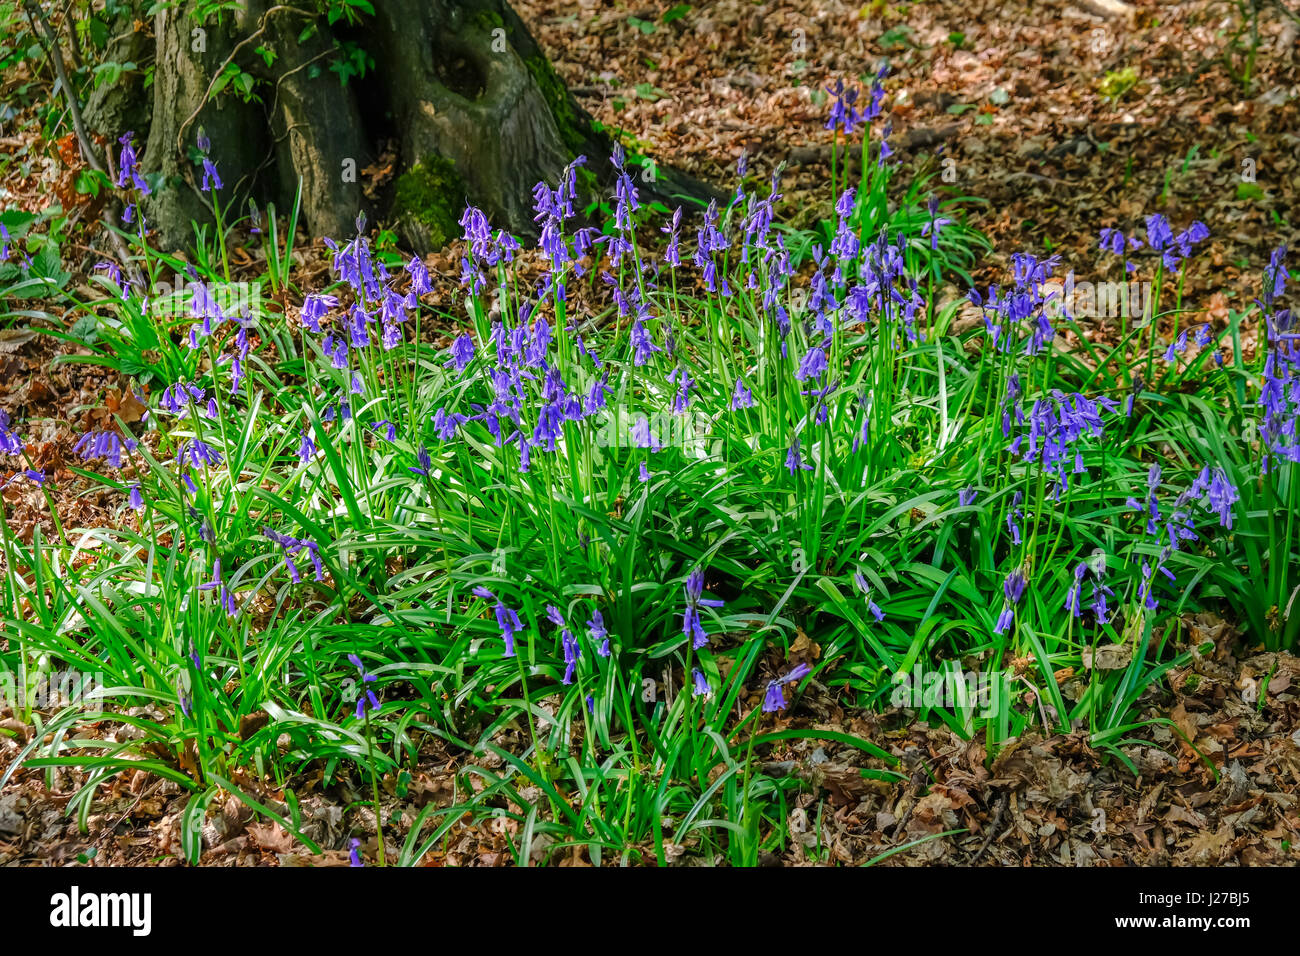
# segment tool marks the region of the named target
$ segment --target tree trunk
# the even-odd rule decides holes
[[[614,145],[570,95],[527,29],[505,0],[375,0],[376,13],[331,26],[326,15],[274,0],[246,0],[239,12],[202,22],[195,18],[196,0],[186,0],[154,16],[155,68],[149,129],[136,131],[145,174],[161,174],[162,184],[143,206],[147,220],[163,245],[177,249],[192,240],[190,220],[211,221],[211,195],[200,191],[195,142],[202,128],[225,186],[216,195],[230,219],[245,212],[248,200],[275,201],[283,211],[301,185],[302,219],[315,237],[347,235],[360,212],[395,226],[408,244],[423,252],[459,234],[458,220],[467,201],[485,210],[496,224],[520,233],[532,232],[531,188],[537,181],[555,182],[566,163],[586,154],[590,172],[580,179],[590,189],[611,181],[607,159]],[[125,86],[98,94],[87,106],[87,118],[100,134],[116,139],[124,130],[111,126],[139,112],[140,89]],[[711,188],[668,167],[642,175],[641,192],[668,202],[714,198]],[[393,175],[372,168],[390,142],[396,144]]]

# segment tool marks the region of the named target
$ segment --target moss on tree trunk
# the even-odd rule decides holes
[[[582,184],[610,183],[607,159],[613,145],[570,94],[521,20],[504,0],[378,0],[375,14],[349,26],[330,25],[327,16],[271,0],[245,0],[239,11],[200,21],[195,0],[159,11],[153,22],[156,64],[143,170],[160,177],[161,186],[145,205],[145,214],[164,245],[175,249],[192,241],[191,220],[209,221],[212,199],[197,189],[194,144],[200,127],[206,132],[226,187],[218,196],[223,206],[241,215],[249,199],[277,201],[282,211],[301,185],[302,218],[312,235],[346,235],[359,212],[398,228],[407,242],[421,251],[439,246],[458,233],[458,221],[466,201],[484,209],[496,224],[524,234],[532,231],[531,189],[539,179],[554,182],[566,164],[581,153],[591,160]],[[661,165],[642,191],[662,198],[710,196],[708,188]],[[90,115],[102,134],[116,139],[124,130],[107,127],[130,114],[140,91]],[[397,166],[389,182],[371,183],[367,171],[386,142],[397,143]]]

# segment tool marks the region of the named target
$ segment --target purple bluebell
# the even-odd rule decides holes
[[[1074,581],[1067,594],[1065,601],[1065,609],[1077,618],[1082,615],[1080,600],[1083,579],[1088,569],[1087,562],[1080,562],[1073,571]]]
[[[114,468],[121,468],[123,450],[132,451],[137,445],[133,438],[124,442],[116,432],[106,430],[90,431],[81,437],[72,450],[85,461],[103,458]]]
[[[860,125],[869,118],[867,113],[858,110],[855,105],[861,92],[855,87],[846,89],[842,79],[837,79],[834,87],[827,87],[826,91],[832,98],[831,108],[824,128],[831,131],[842,130],[846,136],[852,136]],[[873,102],[873,108],[878,107],[877,103]]]
[[[1018,490],[1014,493],[1010,509],[1007,514],[1006,522],[1013,546],[1019,545],[1021,541],[1021,530],[1020,519],[1024,518],[1024,513],[1020,506],[1023,499],[1023,493]]]
[[[20,455],[26,446],[14,430],[12,420],[6,411],[0,408],[0,452],[11,455]],[[87,436],[81,440],[85,442],[89,436]]]
[[[688,411],[691,400],[690,390],[694,382],[685,368],[678,366],[667,377],[668,382],[676,382],[677,387],[670,405],[670,411],[677,415],[684,415]]]
[[[938,216],[939,200],[933,197],[929,200],[927,207],[930,218],[921,226],[921,237],[929,236],[931,240],[931,251],[937,251],[939,236],[943,228],[953,223],[952,219]]]
[[[138,157],[135,151],[133,142],[134,132],[129,132],[118,139],[121,146],[118,161],[118,177],[115,184],[118,188],[123,188],[129,184],[139,191],[141,195],[150,195],[150,189],[147,183],[140,173]]]
[[[715,608],[723,606],[724,602],[718,599],[704,598],[704,577],[702,568],[695,568],[688,576],[684,585],[686,607],[683,614],[682,634],[692,639],[692,646],[696,649],[701,648],[709,643],[710,639],[703,627],[699,611],[701,607]]]
[[[737,377],[730,404],[731,410],[754,408],[755,402],[752,392],[745,384],[743,378]]]
[[[182,443],[176,457],[178,464],[182,464],[188,459],[190,467],[197,468],[201,466],[216,467],[222,463],[223,458],[220,452],[204,441],[198,438],[192,438]]]
[[[592,613],[592,618],[587,621],[587,632],[593,643],[598,643],[597,654],[602,657],[609,657],[611,653],[609,635],[600,611],[596,608]]]
[[[452,412],[448,413],[444,407],[439,407],[435,412],[432,424],[436,435],[443,441],[449,441],[454,437],[457,430],[467,419],[463,414]]]
[[[1024,575],[1020,568],[1016,568],[1007,575],[1003,585],[1005,601],[1004,608],[999,616],[994,629],[995,634],[1003,634],[1011,627],[1015,619],[1014,607],[1018,604],[1024,593],[1027,583]]]
[[[457,373],[462,373],[475,358],[475,347],[473,337],[468,333],[463,333],[454,340],[449,352],[449,357],[445,365],[453,366]]]
[[[811,378],[819,379],[826,373],[828,366],[825,350],[819,345],[813,345],[808,350],[795,373],[796,380],[803,382]]]
[[[432,464],[430,455],[426,447],[421,446],[417,453],[417,457],[418,467],[412,466],[408,466],[408,470],[415,474],[421,475],[427,477],[431,477]]]
[[[210,580],[198,585],[198,590],[203,591],[214,590],[218,592],[220,605],[228,617],[235,617],[238,613],[238,608],[234,596],[228,590],[222,578],[221,558],[215,558],[213,566],[213,575]]]
[[[370,684],[377,682],[377,676],[367,672],[361,659],[355,653],[348,653],[348,659],[357,670],[362,682],[362,692],[357,693],[357,702],[355,713],[356,719],[362,719],[368,711],[373,713],[379,711],[381,705]]]
[[[1215,468],[1208,482],[1207,495],[1210,509],[1217,513],[1221,524],[1225,529],[1231,530],[1233,526],[1233,505],[1239,498],[1236,488],[1228,480],[1226,474],[1222,469]],[[1203,473],[1203,479],[1209,471],[1208,466]]]
[[[639,316],[634,321],[631,327],[630,340],[634,351],[633,364],[638,367],[645,364],[653,353],[662,351],[661,347],[656,345],[645,328]]]
[[[680,248],[680,236],[679,232],[682,215],[682,210],[680,206],[675,209],[668,226],[661,227],[661,231],[668,235],[669,239],[663,259],[665,263],[674,268],[681,267]]]
[[[798,681],[811,673],[811,668],[807,663],[798,665],[787,673],[776,678],[769,682],[767,686],[762,707],[763,713],[773,713],[784,709],[787,705],[783,691],[783,686],[787,683]]]
[[[809,471],[814,470],[812,465],[805,463],[802,458],[800,450],[801,443],[800,439],[796,437],[793,443],[788,450],[785,462],[785,466],[790,472],[792,476],[799,470],[804,470]]]
[[[640,448],[649,448],[652,452],[661,450],[656,434],[652,431],[649,420],[646,416],[640,415],[631,427],[631,436],[634,446]]]
[[[489,590],[481,586],[476,586],[473,590],[474,595],[482,599],[496,602],[494,609],[498,626],[504,643],[503,657],[514,657],[516,653],[514,636],[523,629],[516,611],[508,607]]]
[[[855,572],[853,578],[855,584],[862,594],[868,606],[869,611],[877,622],[883,621],[885,617],[884,612],[872,598],[872,590],[864,575],[860,572]]]

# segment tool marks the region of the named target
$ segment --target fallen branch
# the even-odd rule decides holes
[[[1076,0],[1077,5],[1098,16],[1106,18],[1128,17],[1135,13],[1136,8],[1122,0]]]

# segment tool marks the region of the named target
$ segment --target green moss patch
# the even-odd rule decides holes
[[[437,154],[426,157],[396,180],[393,210],[395,217],[414,221],[424,227],[434,248],[441,248],[456,234],[459,215],[465,201],[465,185],[451,161]]]
[[[575,154],[582,151],[586,141],[586,137],[581,130],[566,87],[544,55],[525,59],[526,67],[536,83],[553,116],[562,141]]]

